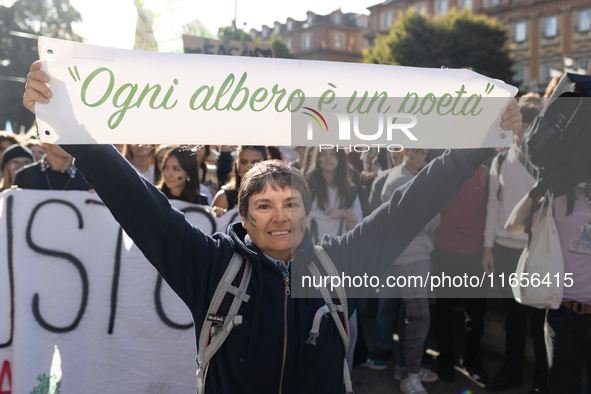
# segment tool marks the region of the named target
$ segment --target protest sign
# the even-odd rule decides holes
[[[182,35],[183,41],[184,53],[189,54],[207,54],[239,56],[262,57],[274,57],[272,43],[238,41],[218,40],[188,35]]]
[[[303,139],[297,145],[318,145],[311,131],[330,130],[330,137],[341,144],[355,131],[356,117],[367,111],[381,129],[371,135],[355,132],[363,140],[396,142],[407,147],[444,148],[508,146],[513,139],[499,127],[500,117],[517,88],[468,70],[431,69],[378,65],[230,56],[173,54],[122,50],[41,37],[38,45],[43,69],[50,74],[53,96],[49,104],[36,104],[36,110],[41,140],[53,143],[157,143],[279,145],[286,146],[294,145],[294,136]],[[322,118],[322,122],[307,123],[311,115]],[[382,100],[396,100],[393,104]]]
[[[57,386],[62,394],[95,393],[188,393],[196,390],[195,335],[189,310],[121,229],[96,194],[74,191],[69,192],[25,190],[10,190],[0,194],[0,330],[0,393],[20,393],[43,392],[42,387]],[[208,233],[225,232],[229,222],[238,220],[235,209],[220,218],[213,218],[208,207],[172,201],[173,205],[184,212],[188,220]]]

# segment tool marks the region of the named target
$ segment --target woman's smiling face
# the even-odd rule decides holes
[[[242,217],[242,223],[254,244],[264,253],[272,258],[286,262],[290,260],[291,256],[292,244],[295,248],[301,243],[307,226],[307,218],[301,193],[297,190],[288,187],[276,190],[268,186],[260,193],[250,196],[248,206],[247,217]]]

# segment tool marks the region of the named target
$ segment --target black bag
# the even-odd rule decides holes
[[[538,182],[537,186],[533,189],[530,195],[535,201],[551,188],[555,197],[568,193],[579,183],[591,178],[591,76],[587,76],[572,74],[564,74],[545,106],[531,124],[526,132],[518,154],[519,159]]]

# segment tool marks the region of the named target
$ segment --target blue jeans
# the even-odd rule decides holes
[[[375,323],[375,337],[374,348],[377,348],[387,350],[393,350],[397,349],[396,343],[393,338],[393,334],[397,331],[396,328],[398,321],[397,317],[400,304],[400,299],[396,298],[380,298],[378,301],[378,305]]]
[[[424,344],[428,334],[430,325],[430,314],[428,298],[428,291],[427,287],[420,287],[411,287],[401,288],[403,298],[403,302],[400,309],[399,320],[399,334],[402,351],[398,353],[398,362],[410,373],[418,373],[420,370]],[[430,260],[426,260],[402,265],[395,265],[395,274],[399,276],[421,276],[424,281],[430,268]]]

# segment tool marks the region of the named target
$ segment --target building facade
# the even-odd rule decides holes
[[[366,35],[369,45],[373,45],[376,36],[380,34],[388,34],[400,13],[412,7],[430,17],[444,15],[453,8],[468,8],[476,13],[483,13],[499,20],[509,29],[508,44],[512,46],[515,63],[514,72],[514,79],[519,85],[521,92],[544,92],[552,76],[563,71],[587,74],[591,61],[591,0],[391,0],[370,7],[369,30]]]
[[[369,17],[365,15],[350,13],[344,13],[339,9],[327,15],[320,15],[308,10],[306,20],[302,21],[289,18],[283,23],[276,21],[273,27],[263,25],[261,30],[252,29],[250,33],[253,39],[261,38],[264,42],[270,40],[273,34],[281,38],[297,59],[317,60],[351,62],[361,62],[363,58],[362,53],[367,46],[367,41],[364,37],[368,31]]]

